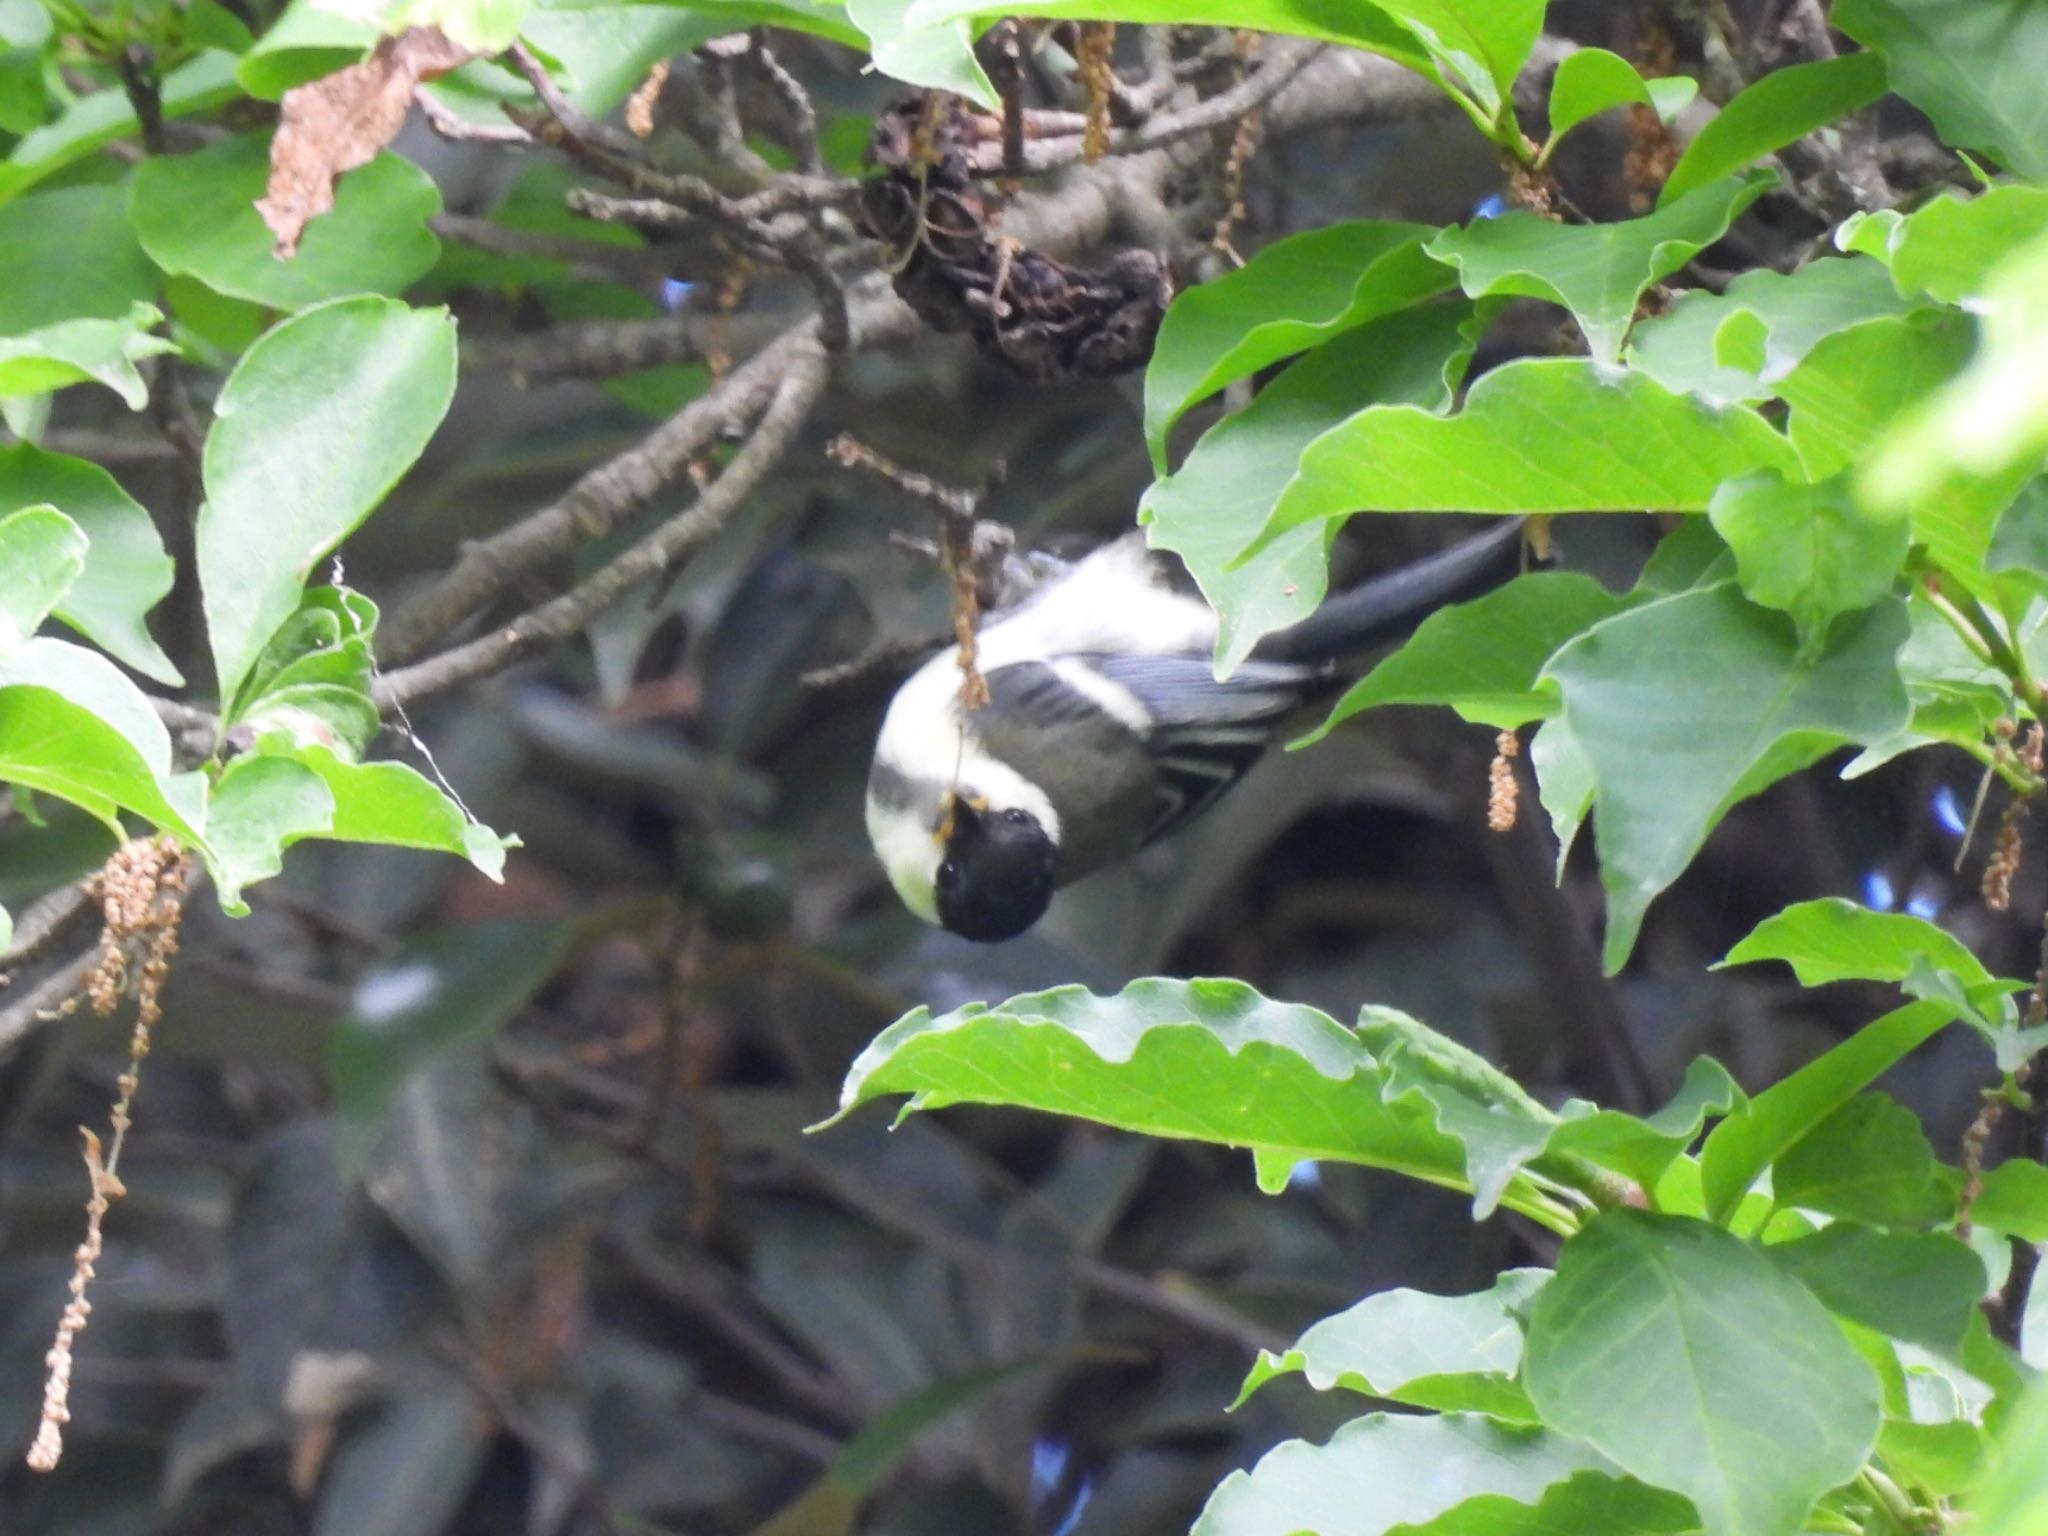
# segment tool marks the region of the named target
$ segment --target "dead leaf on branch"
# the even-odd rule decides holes
[[[284,93],[280,124],[273,141],[266,195],[254,204],[275,237],[274,254],[279,260],[292,258],[307,223],[334,206],[334,183],[339,176],[370,161],[395,136],[405,120],[416,87],[462,65],[475,55],[433,27],[416,27],[381,41],[367,59]]]

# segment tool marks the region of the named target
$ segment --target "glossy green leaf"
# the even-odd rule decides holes
[[[1032,15],[1164,24],[1223,26],[1292,34],[1357,47],[1393,58],[1432,79],[1471,104],[1481,119],[1496,119],[1541,29],[1543,0],[1490,0],[1484,5],[1459,4],[1454,0],[1034,0]],[[917,0],[908,13],[907,24],[920,27],[964,17],[1005,15],[1003,7],[984,0]]]
[[[290,0],[275,20],[233,66],[236,85],[258,99],[277,101],[288,89],[328,75],[362,60],[379,36],[375,26],[325,7],[316,0]]]
[[[1983,1187],[1971,1208],[1971,1219],[1982,1226],[2034,1243],[2048,1243],[2048,1166],[2025,1158],[2013,1158],[1984,1174]]]
[[[1244,409],[1226,417],[1206,433],[1178,471],[1153,483],[1138,509],[1151,546],[1177,552],[1219,617],[1216,659],[1220,676],[1240,665],[1263,634],[1309,617],[1326,593],[1332,524],[1309,525],[1286,535],[1244,564],[1235,559],[1265,526],[1276,503],[1295,478],[1303,451],[1317,438],[1367,405],[1406,402],[1434,411],[1446,408],[1470,354],[1478,324],[1471,306],[1457,302],[1399,311],[1342,332],[1290,366]]]
[[[1814,987],[1845,979],[1903,982],[1917,961],[1924,960],[1959,977],[1967,986],[1994,985],[1994,978],[1966,944],[1928,921],[1903,913],[1879,913],[1844,899],[1830,897],[1796,904],[1763,921],[1730,951],[1719,967],[1779,959],[1791,965],[1802,987]]]
[[[81,319],[57,322],[11,336],[0,336],[0,398],[33,396],[85,382],[97,382],[114,391],[134,411],[147,404],[147,386],[135,365],[139,360],[177,350],[174,342],[149,333],[162,317],[153,306],[139,302],[121,319]]]
[[[1760,1173],[1879,1076],[1950,1021],[1950,1011],[1937,1003],[1917,1000],[1881,1017],[1797,1071],[1752,1098],[1746,1107],[1721,1122],[1709,1135],[1701,1153],[1703,1190],[1709,1215],[1718,1222],[1727,1220]]]
[[[1762,268],[1743,273],[1719,293],[1690,290],[1665,314],[1639,322],[1632,332],[1626,361],[1676,393],[1691,392],[1716,403],[1756,403],[1774,396],[1774,386],[1824,337],[1863,321],[1905,311],[1911,302],[1901,297],[1883,263],[1863,257],[1813,260],[1789,275]],[[1763,324],[1761,367],[1737,366],[1717,344],[1724,326],[1745,313]]]
[[[1549,138],[1553,142],[1578,124],[1599,113],[1626,104],[1650,105],[1666,123],[1697,94],[1697,83],[1688,77],[1676,76],[1646,81],[1627,60],[1603,48],[1582,48],[1563,59],[1553,77],[1548,109]]]
[[[0,570],[7,574],[0,587],[0,659],[4,659],[29,639],[74,584],[85,567],[88,541],[76,524],[52,505],[29,505],[0,516]]]
[[[230,762],[209,793],[207,825],[212,854],[209,864],[223,909],[233,915],[246,915],[248,908],[241,889],[281,872],[285,847],[301,838],[323,832],[333,823],[334,797],[316,773],[284,757],[247,755]]]
[[[1601,1107],[1584,1100],[1569,1100],[1560,1111],[1564,1122],[1553,1131],[1545,1151],[1577,1156],[1632,1180],[1645,1190],[1653,1189],[1673,1162],[1693,1143],[1708,1120],[1744,1106],[1747,1100],[1724,1066],[1707,1056],[1690,1062],[1680,1089],[1664,1107],[1645,1118]]]
[[[1571,310],[1597,362],[1618,361],[1643,290],[1723,235],[1736,216],[1777,181],[1773,172],[1760,171],[1701,187],[1644,217],[1610,224],[1568,225],[1520,211],[1444,230],[1424,245],[1428,255],[1458,267],[1463,290],[1475,297],[1498,294],[1546,299]]]
[[[1858,474],[1857,490],[1866,503],[1886,513],[1912,513],[1916,529],[1945,566],[1980,567],[1994,521],[2022,480],[2036,473],[2048,448],[2048,378],[2038,364],[2048,346],[2048,236],[2038,237],[1997,264],[1972,308],[1983,320],[1982,338],[1966,369],[1898,421]],[[1945,535],[1938,548],[1934,531]]]
[[[169,737],[146,697],[109,660],[83,647],[47,637],[29,640],[0,662],[0,778],[73,802],[107,823],[121,810],[132,811],[194,848],[202,847],[203,783],[199,775],[174,773]]]
[[[1371,407],[1321,436],[1303,456],[1298,476],[1283,495],[1257,549],[1297,526],[1363,511],[1458,511],[1491,512],[1704,510],[1722,479],[1751,469],[1795,469],[1794,450],[1760,416],[1738,407],[1715,411],[1631,371],[1604,370],[1584,358],[1536,358],[1507,363],[1475,381],[1461,411],[1443,418],[1412,406]]]
[[[1858,1094],[1777,1157],[1772,1174],[1773,1194],[1781,1207],[1794,1207],[1883,1226],[1926,1227],[1954,1216],[1954,1202],[1938,1178],[1936,1158],[1916,1115],[1881,1093]]]
[[[1811,478],[1824,478],[1852,465],[1902,411],[1956,373],[1972,349],[1971,327],[1958,316],[1945,313],[1881,318],[1855,325],[1820,340],[1801,363],[1779,382],[1777,392],[1791,407],[1787,430]]]
[[[366,973],[355,987],[350,1008],[328,1037],[327,1072],[340,1125],[341,1160],[346,1170],[359,1167],[376,1142],[405,1081],[448,1049],[490,1036],[528,1002],[561,964],[573,934],[563,925],[536,921],[467,926],[414,938],[396,956]]]
[[[1577,572],[1537,572],[1524,575],[1473,601],[1441,609],[1427,618],[1403,647],[1384,659],[1339,699],[1327,720],[1300,744],[1319,740],[1338,724],[1356,714],[1385,704],[1438,704],[1451,706],[1465,719],[1505,730],[1554,713],[1557,698],[1537,688],[1537,679],[1559,647],[1585,630],[1620,611],[1627,601]]]
[[[1455,1297],[1437,1296],[1405,1288],[1379,1292],[1310,1327],[1289,1351],[1263,1351],[1240,1389],[1238,1405],[1275,1376],[1300,1372],[1318,1392],[1337,1388],[1441,1411],[1472,1411],[1506,1419],[1535,1422],[1525,1395],[1513,1382],[1522,1354],[1521,1317],[1549,1272],[1521,1268],[1503,1273],[1487,1291]]]
[[[310,224],[292,260],[273,256],[273,235],[254,209],[269,176],[269,137],[244,135],[181,156],[150,158],[134,172],[131,207],[136,234],[151,257],[166,273],[193,275],[216,291],[287,312],[346,293],[397,294],[432,267],[440,247],[426,223],[441,210],[440,194],[430,178],[409,162],[387,152],[338,179],[333,213]]]
[[[1605,1460],[1584,1443],[1539,1429],[1507,1427],[1475,1415],[1397,1416],[1374,1414],[1351,1420],[1323,1446],[1289,1440],[1266,1454],[1251,1470],[1234,1472],[1219,1485],[1194,1526],[1191,1536],[1378,1536],[1393,1526],[1427,1521],[1478,1495],[1502,1495],[1523,1503],[1534,1502],[1547,1489],[1576,1473],[1612,1471]]]
[[[1989,154],[2015,172],[2037,180],[2048,178],[2048,103],[2039,86],[2048,75],[2048,10],[2029,0],[1839,0],[1830,12],[1830,23],[1886,59],[1891,88],[1927,114],[1945,141],[1958,148]]]
[[[1429,1521],[1390,1527],[1386,1536],[1674,1536],[1699,1529],[1698,1517],[1689,1500],[1665,1490],[1650,1487],[1634,1479],[1595,1472],[1580,1472],[1552,1485],[1531,1501],[1485,1493],[1468,1499]]]
[[[1948,1234],[1883,1232],[1843,1220],[1801,1239],[1768,1246],[1762,1251],[1778,1267],[1806,1287],[1833,1313],[1891,1337],[1937,1351],[1959,1351],[1971,1318],[1988,1285],[1983,1263],[1967,1244]]]
[[[1394,313],[1453,286],[1453,273],[1421,252],[1428,226],[1371,221],[1338,224],[1290,236],[1263,249],[1242,267],[1180,293],[1165,315],[1145,377],[1145,429],[1156,472],[1165,472],[1168,435],[1186,409],[1232,382],[1376,318]]]
[[[89,544],[82,573],[55,610],[57,617],[90,638],[123,663],[160,682],[176,686],[184,679],[148,632],[144,618],[171,589],[176,570],[148,513],[102,468],[84,460],[51,453],[24,442],[0,449],[0,514],[39,501],[57,506],[84,532]]]
[[[1636,1477],[1690,1497],[1709,1536],[1791,1536],[1823,1493],[1857,1473],[1874,1444],[1879,1425],[1878,1381],[1812,1296],[1745,1243],[1704,1222],[1629,1211],[1605,1212],[1565,1245],[1554,1277],[1533,1307],[1524,1364],[1524,1383],[1548,1425],[1588,1440]]]
[[[1716,491],[1708,510],[1713,525],[1735,555],[1740,585],[1751,602],[1789,614],[1799,629],[1802,656],[1817,655],[1835,618],[1865,608],[1891,592],[1900,579],[1911,536],[1903,521],[1872,519],[1856,503],[1846,474],[1815,483],[1786,479],[1780,472],[1763,472],[1728,480]]]
[[[1928,295],[1948,303],[1962,303],[1980,293],[1989,274],[2004,257],[2048,231],[2048,189],[2008,183],[1966,198],[1952,191],[1905,215],[1889,209],[1855,216],[1838,229],[1835,240],[1842,249],[1866,252],[1889,265],[1900,293]]]
[[[0,270],[15,276],[0,287],[0,338],[19,336],[62,322],[93,319],[125,322],[140,304],[155,298],[157,277],[128,223],[125,192],[119,184],[94,184],[42,191],[0,206]],[[80,260],[80,252],[92,252],[91,260]]]
[[[312,744],[295,746],[284,753],[319,776],[333,796],[332,824],[319,835],[336,840],[457,854],[493,880],[501,879],[505,854],[519,842],[470,819],[447,793],[406,765],[392,762],[354,763],[323,746]]]
[[[5,204],[40,181],[119,138],[134,135],[138,126],[125,92],[107,88],[82,97],[54,121],[24,136],[0,163],[0,204]],[[233,77],[234,57],[224,53],[206,52],[163,75],[160,91],[162,112],[169,120],[220,106],[239,94]]]
[[[1610,973],[1626,962],[1650,900],[1677,877],[1730,806],[1844,743],[1876,740],[1903,725],[1910,708],[1894,660],[1908,629],[1904,605],[1893,601],[1842,621],[1818,656],[1804,660],[1789,621],[1748,604],[1730,582],[1651,602],[1597,625],[1559,651],[1543,674],[1563,690],[1562,715],[1593,776],[1597,847],[1609,906],[1604,958]]]
[[[346,761],[357,762],[380,728],[380,716],[369,693],[374,665],[372,645],[377,616],[375,605],[354,591],[319,586],[308,591],[298,610],[275,632],[253,666],[228,718],[261,738],[282,732],[295,745],[322,745]]]
[[[1660,204],[1668,203],[1737,171],[1828,124],[1877,100],[1886,90],[1885,60],[1875,53],[1857,53],[1790,66],[1765,75],[1735,95],[1687,146],[1660,193]]]
[[[479,53],[497,53],[516,41],[532,0],[317,0],[321,7],[349,19],[373,27],[382,35],[396,35],[414,27],[436,27],[458,45]]]
[[[452,399],[456,364],[453,327],[444,311],[414,311],[388,299],[361,297],[332,301],[304,312],[270,331],[244,356],[222,390],[204,455],[205,504],[198,519],[197,554],[208,625],[222,694],[231,697],[271,634],[293,611],[311,567],[362,521],[422,451]]]
[[[1306,1159],[1360,1162],[1461,1189],[1489,1175],[1499,1182],[1503,1204],[1551,1219],[1543,1196],[1516,1167],[1542,1141],[1548,1118],[1518,1088],[1445,1039],[1425,1049],[1420,1026],[1388,1010],[1366,1011],[1378,1048],[1314,1008],[1270,1001],[1238,981],[1145,979],[1108,998],[1071,986],[1020,996],[994,1008],[976,1004],[936,1017],[921,1007],[886,1030],[855,1060],[841,1094],[841,1116],[878,1097],[907,1094],[911,1111],[967,1102],[1009,1104],[1085,1118],[1128,1130],[1252,1149],[1267,1174]]]

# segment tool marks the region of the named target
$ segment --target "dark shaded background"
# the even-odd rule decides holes
[[[1110,989],[1141,973],[1227,974],[1347,1018],[1365,1001],[1400,1005],[1507,1065],[1542,1096],[1654,1106],[1701,1051],[1763,1085],[1886,1006],[1872,988],[1800,993],[1778,972],[1705,970],[1759,919],[1791,901],[1831,893],[1938,915],[2005,973],[2028,973],[2030,941],[1950,870],[1972,765],[1922,752],[1848,785],[1826,764],[1737,811],[1656,907],[1625,975],[1598,975],[1599,889],[1583,848],[1557,887],[1548,828],[1484,829],[1489,733],[1424,711],[1382,711],[1307,753],[1277,756],[1194,830],[1066,895],[1026,939],[982,949],[921,926],[899,908],[865,848],[859,790],[896,667],[810,688],[802,674],[944,626],[941,581],[886,537],[928,528],[919,506],[827,463],[822,445],[842,429],[925,474],[969,486],[1008,466],[986,509],[1032,542],[1120,533],[1146,483],[1137,383],[1025,386],[947,338],[849,360],[783,471],[668,594],[624,606],[584,645],[415,711],[417,737],[479,815],[526,838],[501,888],[444,858],[307,844],[240,923],[196,909],[172,982],[79,1357],[67,1458],[53,1477],[0,1471],[0,1532],[52,1536],[123,1533],[748,1532],[814,1482],[848,1437],[937,1382],[962,1396],[863,1509],[869,1532],[1182,1533],[1215,1481],[1285,1435],[1321,1435],[1349,1413],[1288,1378],[1226,1415],[1252,1354],[1375,1288],[1479,1289],[1500,1266],[1548,1260],[1544,1235],[1443,1192],[1348,1167],[1307,1170],[1277,1199],[1256,1194],[1246,1158],[1007,1113],[954,1111],[890,1129],[876,1111],[811,1137],[854,1054],[897,1015],[1072,980]],[[27,1445],[86,1194],[74,1127],[101,1122],[122,1059],[116,1030],[74,1017],[0,1063],[0,1445]],[[474,366],[428,458],[349,548],[347,579],[391,605],[471,536],[542,502],[650,420],[595,385],[526,390]],[[1417,130],[1320,131],[1261,149],[1241,247],[1346,216],[1459,220],[1499,187],[1475,136],[1437,123]],[[494,292],[454,248],[421,297],[454,303],[467,345],[655,297]],[[13,908],[100,859],[102,835],[76,818],[0,820],[0,900]],[[561,173],[415,136],[404,141],[464,213],[553,196]],[[1888,1082],[1951,1152],[1990,1068],[1957,1033]],[[187,504],[174,464],[154,440],[68,396],[57,421],[158,510]],[[889,92],[827,46],[787,45],[844,146]],[[1649,518],[1564,519],[1566,563],[1625,583],[1660,533]],[[1415,517],[1352,527],[1340,560],[1357,573],[1442,543],[1445,524]],[[1809,229],[1771,201],[1707,260],[1725,272],[1777,257]],[[1616,213],[1618,136],[1584,133],[1564,169],[1583,205]],[[1573,36],[1628,47],[1628,7],[1555,6]],[[192,655],[197,604],[182,588],[163,618],[173,649]],[[1532,308],[1491,349],[1537,344],[1556,319]],[[787,298],[767,287],[735,319],[740,342]],[[2038,913],[2042,883],[2027,869],[2013,907]],[[657,404],[690,379],[638,381]]]

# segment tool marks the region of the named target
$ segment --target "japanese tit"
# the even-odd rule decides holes
[[[1349,681],[1335,664],[1407,631],[1436,608],[1486,591],[1515,572],[1521,560],[1522,526],[1518,518],[1334,598],[1302,623],[1268,636],[1226,680],[1213,675],[1216,614],[1199,596],[1173,589],[1139,535],[1125,537],[1070,565],[1052,564],[1017,602],[986,617],[977,636],[977,663],[989,691],[985,707],[962,708],[957,647],[947,647],[902,683],[884,719],[867,787],[866,821],[872,845],[904,902],[918,915],[972,941],[997,942],[1025,932],[1044,912],[1057,888],[1136,852],[1204,811],[1251,767],[1299,708]]]

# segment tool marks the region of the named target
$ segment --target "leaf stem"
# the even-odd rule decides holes
[[[1922,1513],[1893,1481],[1873,1465],[1867,1465],[1857,1474],[1856,1485],[1870,1501],[1873,1512],[1882,1519],[1884,1528],[1901,1536],[1920,1536],[1927,1526]]]

